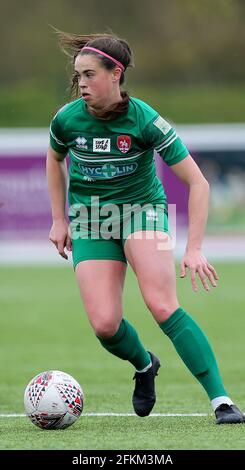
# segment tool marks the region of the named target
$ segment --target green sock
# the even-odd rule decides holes
[[[207,338],[196,323],[182,308],[178,308],[167,320],[159,325],[165,334],[169,337],[176,349],[180,357],[191,372],[202,385],[206,391],[210,399],[211,400],[219,396],[227,396],[226,390],[224,389],[214,354]]]
[[[104,348],[111,353],[118,357],[122,359],[127,360],[134,365],[137,370],[142,370],[150,364],[151,358],[149,354],[145,349],[142,344],[134,327],[126,320],[122,319],[118,330],[116,334],[112,337],[104,339],[99,337],[98,338]]]

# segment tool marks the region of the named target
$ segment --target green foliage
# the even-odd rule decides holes
[[[146,101],[166,118],[175,123],[195,123],[218,122],[222,123],[237,122],[244,122],[245,110],[245,100],[240,99],[245,93],[245,86],[230,87],[224,86],[170,86],[154,87],[135,85],[129,82],[127,88],[131,95]],[[53,88],[51,83],[44,86],[44,84],[39,85],[35,82],[26,81],[20,82],[15,86],[0,89],[0,96],[1,107],[0,116],[0,127],[48,127],[51,119],[54,114],[65,102],[69,101],[69,94],[65,88],[65,84],[59,89]]]
[[[49,84],[38,84],[38,82],[29,80],[30,81],[21,81],[14,85],[7,87],[2,87],[0,94],[1,109],[0,114],[0,127],[48,127],[52,118],[57,111],[65,102],[65,92],[60,92]]]
[[[162,88],[158,87],[147,88],[138,86],[133,89],[140,98],[145,100],[160,112],[166,118],[175,123],[197,123],[218,122],[222,123],[237,122],[244,122],[245,110],[245,100],[241,99],[245,92],[245,86],[228,87],[223,85],[211,85],[201,86],[196,85],[190,86],[177,86],[173,87],[169,86],[165,87],[163,83]]]
[[[244,120],[244,105],[236,97],[241,93],[245,77],[244,47],[245,39],[244,17],[245,11],[245,2],[240,0],[152,0],[124,0],[123,5],[120,1],[78,0],[44,0],[40,2],[9,0],[1,5],[0,51],[1,59],[0,126],[47,125],[51,111],[66,100],[66,89],[69,74],[66,68],[66,59],[58,49],[57,39],[50,25],[54,25],[59,29],[76,33],[82,33],[110,31],[128,40],[135,54],[136,69],[128,71],[128,82],[136,87],[154,90],[151,94],[152,101],[162,103],[170,117],[179,122],[238,121]],[[194,86],[196,91],[193,95],[187,89],[188,103],[185,98],[186,88],[190,89]],[[206,88],[212,90],[209,98]],[[233,86],[232,92],[224,91]],[[203,99],[201,94],[204,88]]]
[[[231,83],[242,81],[245,77],[244,50],[245,32],[243,23],[245,8],[244,2],[240,0],[171,0],[152,0],[124,0],[122,8],[118,8],[118,2],[110,0],[93,0],[89,2],[73,0],[59,0],[36,2],[23,0],[21,4],[16,0],[11,0],[1,5],[1,18],[6,19],[1,26],[2,40],[0,44],[1,50],[1,82],[15,81],[24,78],[37,77],[41,81],[47,75],[57,82],[65,60],[58,51],[57,40],[50,26],[52,24],[61,29],[82,34],[92,32],[110,30],[119,35],[128,39],[135,51],[136,68],[135,72],[137,79],[142,82],[150,82],[161,77],[170,83],[218,81]]]

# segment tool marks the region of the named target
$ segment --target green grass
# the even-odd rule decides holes
[[[131,365],[112,356],[102,349],[91,330],[80,300],[72,269],[55,267],[27,268],[0,268],[0,279],[1,291],[0,298],[1,314],[0,413],[23,413],[23,394],[26,385],[35,374],[48,369],[58,369],[72,374],[83,386],[86,398],[84,412],[115,412],[132,413],[131,401],[133,369]],[[245,449],[244,425],[230,426],[215,426],[209,402],[204,391],[185,368],[168,340],[154,323],[142,300],[133,274],[129,270],[124,295],[125,315],[136,326],[145,346],[160,356],[162,364],[157,382],[158,400],[153,412],[160,413],[211,413],[206,417],[150,417],[143,419],[136,417],[102,417],[82,416],[72,427],[62,431],[45,432],[37,428],[25,417],[10,418],[0,417],[0,449],[200,449]],[[195,318],[208,334],[217,355],[226,387],[230,395],[239,406],[245,409],[244,368],[244,303],[243,264],[217,264],[221,279],[219,287],[209,293],[201,291],[197,294],[193,294],[188,280],[178,281],[179,298],[181,303]]]

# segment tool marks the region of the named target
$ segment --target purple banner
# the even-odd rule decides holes
[[[0,155],[0,235],[1,239],[43,238],[47,238],[49,232],[51,221],[50,209],[45,172],[45,159],[43,155],[24,156],[26,155],[8,156]]]
[[[159,155],[156,155],[156,164],[157,172],[158,176],[162,182],[167,196],[168,204],[176,204],[176,217],[177,229],[187,224],[188,214],[187,210],[188,204],[188,188],[176,176],[173,172],[170,167],[165,164]]]
[[[42,239],[47,241],[51,223],[51,215],[45,171],[45,156],[49,141],[49,131],[45,128],[38,129],[0,129],[0,238],[6,240]],[[245,166],[244,162],[245,136],[245,124],[213,125],[194,125],[178,126],[178,133],[203,171],[212,186],[209,219],[214,226],[228,224],[233,230],[237,225],[237,230],[244,232],[244,184]],[[187,224],[188,189],[163,162],[160,157],[156,155],[157,174],[162,181],[167,195],[169,204],[176,204],[177,229]]]
[[[47,186],[45,170],[45,156],[42,154],[35,154],[34,151],[31,155],[0,155],[0,238],[5,240],[18,239],[48,239],[48,235],[51,225],[51,214]],[[179,181],[167,166],[163,162],[157,155],[157,172],[159,177],[164,181],[164,185],[168,198],[168,202],[177,205],[177,222],[178,226],[186,221],[187,191],[183,184]]]

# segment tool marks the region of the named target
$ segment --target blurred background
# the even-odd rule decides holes
[[[133,271],[128,269],[124,299],[124,310],[127,317],[135,326],[147,347],[160,357],[164,367],[158,378],[158,401],[154,410],[158,413],[187,413],[182,417],[166,417],[143,422],[132,417],[107,418],[84,416],[88,412],[131,412],[131,389],[133,372],[126,361],[120,361],[102,349],[92,331],[82,306],[73,273],[72,263],[64,260],[48,240],[51,219],[45,172],[45,157],[49,139],[49,124],[55,112],[70,99],[68,91],[71,67],[58,46],[57,38],[51,26],[73,33],[111,32],[128,40],[135,54],[135,69],[128,70],[125,88],[133,95],[146,101],[173,124],[208,179],[211,189],[209,218],[204,245],[204,253],[214,264],[220,277],[219,287],[208,293],[201,288],[197,294],[192,293],[190,279],[177,279],[179,301],[195,318],[207,334],[213,344],[227,389],[235,403],[245,411],[244,367],[244,296],[245,214],[245,0],[0,0],[0,299],[1,324],[0,329],[0,403],[1,449],[122,449],[245,449],[243,429],[220,429],[218,440],[208,401],[203,391],[184,367],[169,342],[163,340],[161,330],[154,325],[141,296]],[[37,432],[29,421],[23,419],[23,395],[27,382],[39,372],[52,369],[62,370],[74,376],[83,386],[86,398],[83,418],[66,434]],[[177,241],[175,249],[176,261],[183,254],[187,231],[187,190],[156,156],[158,174],[164,183],[170,203],[177,205]],[[202,412],[204,417],[189,415]]]
[[[210,211],[205,246],[207,254],[212,257],[239,259],[245,256],[245,30],[245,2],[241,0],[129,0],[122,1],[100,0],[51,0],[34,1],[28,0],[1,0],[0,35],[1,66],[0,85],[0,233],[1,247],[0,263],[21,262],[62,262],[47,240],[51,221],[45,174],[45,155],[48,143],[48,127],[54,113],[69,100],[69,80],[71,68],[66,56],[59,50],[57,38],[51,25],[61,30],[75,33],[112,32],[128,41],[133,49],[135,58],[135,68],[128,71],[125,87],[131,94],[145,100],[176,127],[178,132],[201,168],[211,185]],[[187,191],[157,157],[158,174],[163,180],[167,191],[169,202],[177,205],[177,236],[176,257],[180,255],[186,235]]]

